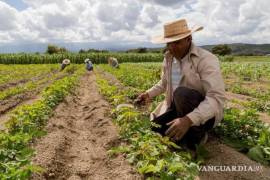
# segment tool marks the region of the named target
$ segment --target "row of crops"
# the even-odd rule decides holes
[[[33,65],[29,66],[21,65],[12,66],[8,65],[0,65],[0,87],[7,86],[10,84],[13,84],[17,82],[23,82],[36,79],[50,73],[53,73],[58,71],[59,67],[55,65]]]
[[[13,85],[11,87],[7,87],[0,93],[1,101],[5,99],[9,100],[9,98],[19,94],[23,94],[39,87],[42,86],[39,90],[39,98],[33,103],[29,105],[24,105],[18,106],[9,113],[9,118],[5,124],[5,128],[0,131],[0,179],[28,179],[33,172],[39,172],[43,170],[31,163],[31,158],[35,153],[33,149],[31,149],[31,143],[36,139],[46,134],[43,129],[49,117],[52,116],[54,108],[63,100],[66,95],[72,91],[85,71],[82,65],[72,65],[68,67],[63,71],[59,72],[59,67],[56,65],[36,66],[38,65],[28,65],[10,66],[0,65],[1,72],[5,77],[3,81],[7,84]],[[9,76],[14,76],[15,73],[18,77],[18,80]],[[16,80],[21,82],[16,85]],[[26,81],[20,81],[24,79],[25,77]],[[9,72],[13,70],[13,74]],[[30,77],[27,72],[31,74]],[[42,77],[40,78],[34,78],[36,77]]]
[[[36,89],[36,88],[41,86],[45,84],[49,81],[59,77],[64,75],[63,74],[65,73],[55,73],[58,71],[58,67],[54,65],[49,65],[51,66],[47,67],[44,65],[40,66],[36,65],[32,66],[20,65],[12,68],[6,65],[0,65],[0,69],[1,73],[3,73],[0,78],[0,85],[1,89],[0,96],[0,101],[8,98],[14,95],[19,94]]]
[[[226,83],[226,90],[231,92],[248,96],[254,99],[253,100],[245,103],[245,106],[250,106],[248,107],[254,108],[261,112],[266,112],[270,114],[270,76],[270,63],[260,63],[222,63],[222,70]]]
[[[152,178],[161,177],[176,179],[178,177],[188,178],[197,176],[199,172],[194,169],[202,162],[197,159],[191,159],[190,156],[183,152],[180,147],[176,147],[165,138],[165,139],[149,131],[150,124],[147,118],[144,114],[148,115],[163,98],[162,96],[154,99],[149,109],[145,109],[141,111],[137,109],[131,108],[114,109],[115,122],[119,125],[122,137],[129,141],[129,145],[116,148],[112,151],[115,153],[123,152],[127,154],[128,160],[136,166],[138,171],[143,174]],[[246,154],[250,158],[265,165],[270,165],[270,128],[269,124],[263,122],[259,119],[258,108],[252,106],[248,103],[241,103],[242,109],[231,107],[226,107],[224,119],[221,124],[214,129],[213,133],[227,144]],[[129,63],[121,65],[120,69],[113,69],[106,65],[98,65],[101,70],[98,81],[101,93],[105,95],[115,108],[118,104],[130,102],[128,99],[135,98],[138,93],[143,92],[149,88],[159,80],[160,76],[160,63],[146,63],[136,64]],[[103,76],[104,72],[108,72],[121,81],[126,88],[117,87],[113,85],[110,80]],[[235,69],[235,71],[231,70],[231,74],[239,77],[247,75],[244,72],[239,74],[239,70]],[[229,63],[222,65],[223,72],[227,72],[226,68],[230,68]],[[259,77],[263,79],[270,75],[266,73]],[[265,71],[269,71],[269,66],[264,65]],[[170,149],[179,148],[176,153]],[[254,65],[243,66],[248,69]],[[148,148],[155,151],[147,151]],[[256,79],[255,83],[261,79]],[[261,66],[256,67],[261,69]],[[268,97],[268,103],[270,98]]]
[[[222,63],[222,71],[224,78],[227,78],[233,75],[238,77],[242,80],[249,81],[256,81],[265,80],[269,81],[270,77],[270,72],[269,63],[265,63],[261,62],[262,63],[257,62],[255,63]]]
[[[170,141],[168,137],[163,137],[153,132],[150,128],[152,124],[150,122],[147,115],[131,107],[126,107],[116,108],[119,104],[126,103],[130,98],[134,97],[134,93],[136,93],[132,87],[125,89],[114,85],[111,81],[100,74],[97,78],[97,82],[99,86],[100,91],[114,107],[113,111],[114,123],[118,125],[119,133],[122,139],[129,143],[125,145],[113,148],[108,152],[112,155],[121,153],[125,154],[128,161],[135,166],[138,172],[145,175],[148,180],[155,179],[193,179],[199,174],[198,165],[201,160],[195,161],[192,159],[191,154],[186,151],[179,146]]]
[[[96,64],[107,63],[108,57],[112,56],[118,59],[120,63],[129,62],[161,62],[164,56],[160,53],[119,53],[115,52],[103,53],[98,53],[94,52],[92,53],[73,53],[51,54],[53,55],[47,54],[23,54],[25,53],[19,54],[0,54],[0,64],[50,64],[61,63],[62,60],[67,58],[71,60],[71,62],[76,64],[83,63],[86,58],[92,59],[92,62]],[[220,56],[219,58],[221,62],[228,62],[235,61],[240,62],[244,61],[249,61],[253,62],[255,58],[258,62],[258,60],[262,62],[269,62],[270,58],[266,56],[256,57],[251,56],[249,57],[243,57],[239,56],[235,57],[231,56]]]
[[[145,54],[133,53],[81,53],[83,54],[77,53],[67,53],[65,54],[51,54],[53,55],[45,54],[40,55],[38,54],[1,54],[0,57],[0,64],[50,64],[61,63],[63,59],[70,59],[72,64],[73,63],[77,64],[84,63],[85,58],[88,58],[92,60],[92,62],[96,64],[107,63],[107,61],[108,57],[112,56],[117,58],[120,62],[160,62],[162,59],[162,54],[149,53]]]

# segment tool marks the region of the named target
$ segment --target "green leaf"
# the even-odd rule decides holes
[[[262,147],[258,146],[254,146],[256,147],[251,148],[248,153],[249,154],[247,154],[250,159],[251,157],[251,159],[266,165],[269,164],[264,158],[264,153]]]
[[[196,145],[196,162],[203,162],[205,158],[206,159],[209,158],[209,153],[206,148],[202,145]]]
[[[264,148],[263,149],[264,153],[268,155],[269,157],[270,153],[270,147],[266,147]]]
[[[234,148],[238,151],[245,151],[250,148],[249,147],[247,144],[240,140],[235,140],[234,138],[234,140],[229,138],[225,138],[225,136],[223,139],[224,143]]]
[[[143,166],[138,169],[139,173],[144,174],[151,173],[155,173],[159,171],[159,168],[158,167],[153,165],[154,164],[148,164],[150,165],[147,164]]]

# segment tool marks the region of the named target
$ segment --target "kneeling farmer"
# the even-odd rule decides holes
[[[146,101],[165,92],[165,99],[151,114],[151,120],[162,126],[159,128],[153,128],[153,130],[170,137],[177,143],[186,144],[188,148],[195,149],[195,145],[207,142],[207,132],[218,124],[223,119],[223,107],[225,99],[225,94],[224,83],[217,57],[205,50],[194,45],[191,34],[204,28],[200,27],[189,29],[185,19],[181,19],[164,25],[164,35],[152,39],[152,43],[166,43],[168,49],[165,53],[162,68],[162,73],[161,80],[155,85],[137,98],[142,101]]]
[[[119,68],[119,64],[117,59],[113,57],[109,57],[108,59],[108,63],[111,67],[118,68]]]
[[[70,60],[68,59],[64,59],[62,62],[61,67],[61,71],[65,69],[66,66],[70,65]]]
[[[92,61],[88,58],[86,59],[85,59],[84,63],[85,61],[87,71],[93,71],[93,66]]]

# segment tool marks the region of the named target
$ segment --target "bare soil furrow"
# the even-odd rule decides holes
[[[50,119],[46,128],[49,133],[33,145],[37,151],[37,155],[33,158],[33,162],[45,169],[44,173],[33,175],[32,179],[67,179],[71,180],[84,179],[98,180],[107,179],[141,179],[141,176],[136,173],[133,167],[128,164],[122,156],[110,157],[109,156],[107,151],[114,145],[121,143],[117,134],[117,130],[110,118],[106,116],[110,107],[108,103],[99,95],[95,79],[94,73],[90,73],[81,79],[79,87],[73,96],[69,96],[65,101],[56,108],[54,116]]]

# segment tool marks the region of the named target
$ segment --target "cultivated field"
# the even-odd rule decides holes
[[[167,138],[152,132],[149,128],[153,125],[149,120],[149,114],[164,97],[163,95],[155,98],[151,103],[141,107],[119,106],[121,104],[132,104],[137,95],[151,87],[159,81],[161,70],[161,55],[138,55],[137,63],[123,63],[136,61],[136,54],[124,55],[118,54],[121,63],[119,69],[114,69],[105,64],[96,64],[93,72],[87,72],[81,63],[86,56],[73,55],[70,59],[74,58],[73,62],[78,64],[72,64],[63,71],[59,71],[60,64],[0,65],[0,179],[165,179],[200,179],[204,180],[221,179],[227,180],[234,179],[269,179],[270,175],[270,105],[270,63],[267,57],[247,57],[236,57],[234,62],[222,62],[221,66],[226,87],[226,95],[227,99],[224,120],[211,133],[207,145],[197,147],[196,155],[176,145]],[[250,166],[257,169],[253,171],[230,172],[218,171],[214,172],[198,171],[202,165],[217,166]],[[33,56],[30,62],[43,63],[55,63],[60,62],[63,55],[53,56]],[[92,54],[95,63],[105,63],[108,55],[102,55]],[[12,64],[10,55],[0,57],[1,63]],[[24,64],[26,56],[14,56],[12,61],[16,60]],[[156,63],[143,62],[148,60]]]

